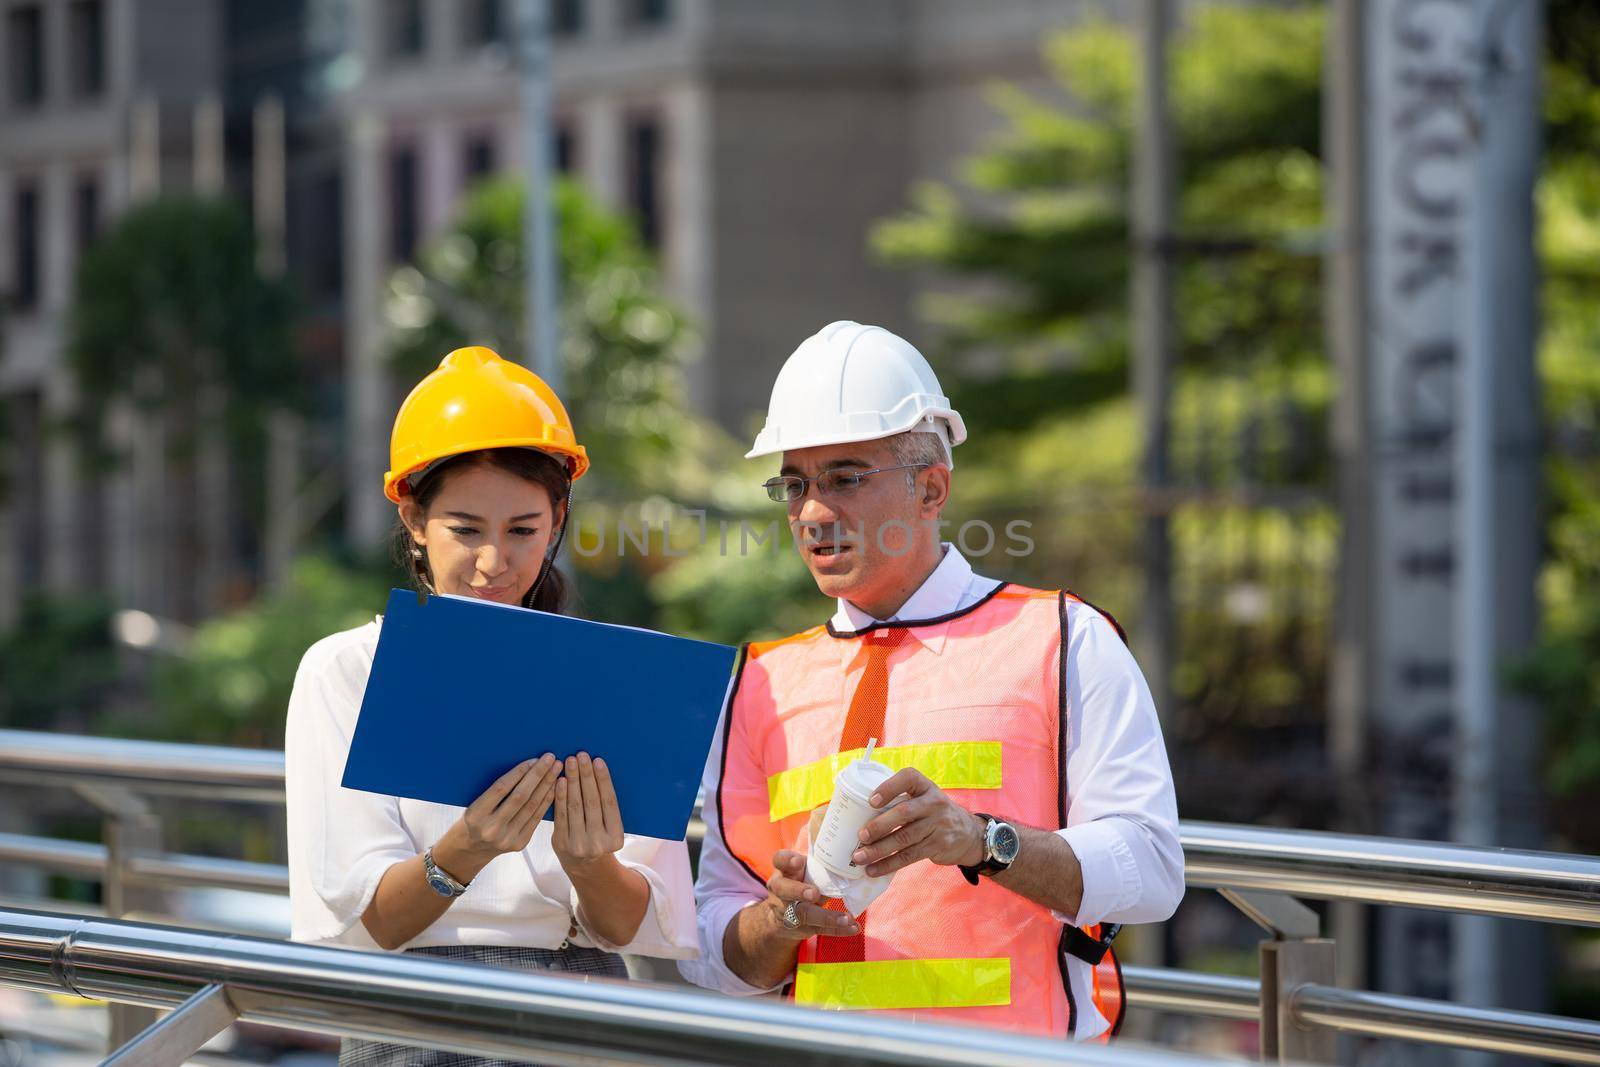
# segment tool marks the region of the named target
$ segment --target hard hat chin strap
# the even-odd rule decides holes
[[[568,477],[564,503],[565,503],[563,520],[550,549],[547,551],[538,576],[524,599],[524,605],[531,607],[544,581],[554,564],[554,560],[559,552],[567,530],[573,520],[572,489],[572,480]]]

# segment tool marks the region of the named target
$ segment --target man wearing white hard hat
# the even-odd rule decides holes
[[[838,602],[830,621],[788,638],[746,646],[706,769],[704,814],[707,830],[696,889],[701,959],[679,963],[690,981],[734,995],[784,990],[798,1002],[1085,1039],[1113,1034],[1122,1016],[1122,985],[1111,942],[1120,924],[1167,919],[1183,894],[1183,869],[1171,775],[1150,692],[1114,621],[1066,591],[1033,589],[977,575],[962,554],[939,537],[939,520],[952,492],[952,449],[966,439],[966,428],[920,352],[882,328],[836,321],[802,343],[781,370],[752,457],[781,454],[781,472],[765,484],[775,502],[785,503],[797,546],[820,589]],[[835,818],[821,819],[846,768],[881,771],[858,810],[866,820],[840,872]]]

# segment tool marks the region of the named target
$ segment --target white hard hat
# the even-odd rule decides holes
[[[849,321],[836,321],[805,340],[789,357],[774,383],[766,421],[746,459],[811,447],[875,440],[913,430],[938,433],[948,450],[966,440],[964,423],[943,392],[929,363],[911,344],[886,329]]]

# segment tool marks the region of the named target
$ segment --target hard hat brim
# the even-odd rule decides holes
[[[410,477],[431,465],[454,456],[500,448],[526,448],[542,452],[561,461],[567,470],[569,479],[575,483],[591,466],[586,451],[580,444],[569,448],[521,438],[499,438],[473,442],[436,456],[432,456],[409,465],[403,471],[386,473],[384,483],[385,497],[395,504],[401,503],[407,493],[401,491]]]
[[[948,430],[946,445],[952,449],[966,440],[967,434],[962,417],[952,409],[934,409],[921,412],[909,425],[867,433],[825,433],[784,442],[774,442],[765,427],[743,458],[752,459],[808,448],[875,441],[914,431],[923,423],[943,421]]]

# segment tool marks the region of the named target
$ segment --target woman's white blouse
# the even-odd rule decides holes
[[[381,616],[369,624],[329,636],[311,647],[302,658],[289,703],[285,743],[288,846],[293,940],[378,949],[361,920],[386,869],[432,846],[461,815],[461,807],[397,798],[343,788],[340,782],[381,627]],[[619,861],[643,875],[650,885],[650,907],[634,939],[626,945],[609,944],[590,928],[550,843],[553,824],[544,820],[523,852],[498,856],[487,865],[443,915],[402,948],[459,944],[556,948],[567,943],[641,955],[683,959],[699,955],[694,902],[686,844],[627,835]],[[506,753],[508,762],[540,754]],[[453,709],[439,709],[442,717],[454,718]]]

